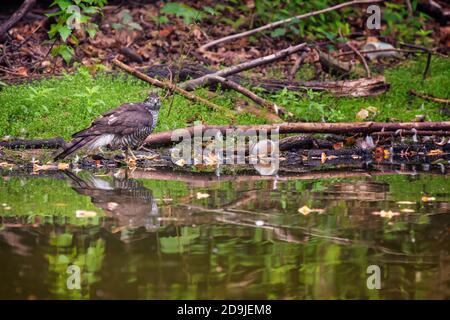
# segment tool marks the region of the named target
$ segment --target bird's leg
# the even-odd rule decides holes
[[[130,153],[133,160],[136,160],[137,158],[132,151],[128,145],[127,147],[127,151]]]
[[[127,146],[126,151],[126,157],[125,161],[127,164],[129,168],[135,168],[136,166],[136,162],[137,158],[132,151],[129,146]],[[131,157],[130,155],[131,153]]]

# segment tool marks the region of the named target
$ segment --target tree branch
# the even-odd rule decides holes
[[[268,132],[278,129],[280,134],[291,133],[343,133],[347,134],[352,133],[370,133],[377,132],[396,131],[400,129],[407,130],[446,131],[450,131],[450,121],[444,122],[416,122],[394,123],[368,122],[332,123],[290,123],[259,125],[240,125],[236,126],[224,125],[220,126],[210,125],[206,125],[184,128],[192,137],[194,133],[194,129],[203,131],[210,130],[218,130],[225,135],[227,130],[239,130],[246,131],[250,130],[257,131],[264,130]],[[174,131],[159,132],[161,133],[152,134],[145,140],[145,144],[150,145],[165,145],[173,143],[172,138]]]
[[[281,25],[297,20],[303,19],[336,10],[349,6],[357,5],[362,4],[368,4],[375,3],[384,2],[384,0],[363,0],[359,1],[351,1],[339,4],[332,7],[327,8],[304,14],[299,15],[286,19],[278,21],[250,30],[240,33],[228,36],[215,40],[204,45],[199,48],[200,51],[204,51],[209,48],[216,45],[233,40],[252,35],[265,30],[272,29]]]

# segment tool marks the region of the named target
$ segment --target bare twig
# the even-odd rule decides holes
[[[439,98],[428,94],[419,93],[412,89],[408,91],[408,93],[414,96],[416,96],[426,100],[432,101],[437,103],[450,104],[450,99]]]
[[[212,75],[222,77],[227,77],[234,74],[257,67],[258,66],[265,65],[283,58],[301,50],[305,50],[306,46],[306,42],[298,45],[287,48],[270,55],[262,57],[227,68],[218,71]],[[187,90],[192,90],[197,87],[204,85],[208,83],[208,79],[211,75],[206,75],[201,77],[191,80],[181,84],[180,87]]]
[[[420,49],[415,50],[401,49],[393,48],[389,48],[391,49],[384,49],[364,50],[360,50],[359,52],[362,54],[370,53],[387,52],[395,52],[412,53],[416,53],[423,52],[423,50],[418,50]],[[347,51],[345,52],[340,53],[335,57],[339,57],[348,55],[357,54],[353,51]]]
[[[431,51],[428,51],[426,64],[423,74],[422,79],[425,80],[430,67],[432,55]]]
[[[412,4],[410,0],[405,0],[408,12],[408,17],[409,19],[413,18],[413,9]]]
[[[363,64],[368,78],[371,78],[371,72],[369,67],[365,58],[356,47],[354,47],[351,43],[347,43],[347,45],[351,50],[355,52],[355,53],[360,59]]]
[[[123,63],[116,59],[114,59],[112,63],[125,71],[153,85],[164,89],[168,89],[181,95],[191,100],[205,105],[214,110],[223,112],[234,119],[234,115],[228,110],[207,100],[197,96],[169,82],[163,81],[165,82],[150,77],[143,73]]]
[[[413,130],[400,130],[402,131],[391,132],[393,131],[388,132],[384,131],[385,132],[375,132],[370,134],[372,135],[386,137],[398,135],[401,136],[411,136],[415,135],[420,136],[450,136],[450,131],[433,131]]]
[[[354,6],[354,5],[375,3],[384,2],[384,0],[371,0],[373,1],[365,0],[359,1],[351,1],[339,4],[332,7],[327,8],[304,14],[299,15],[286,19],[278,21],[250,30],[240,33],[228,36],[215,40],[204,45],[199,48],[200,51],[205,51],[205,50],[218,44],[226,42],[255,34],[261,32],[265,30],[272,29],[282,25],[286,24],[295,20],[299,20],[336,10],[349,6]]]
[[[288,80],[294,80],[296,75],[296,74],[300,68],[306,57],[306,52],[304,52],[296,59],[294,64],[289,72]]]
[[[25,0],[16,12],[0,26],[0,41],[4,41],[6,38],[7,33],[24,15],[35,5],[36,1],[37,0]]]

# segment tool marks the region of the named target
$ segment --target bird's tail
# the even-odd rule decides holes
[[[96,138],[94,137],[87,137],[85,138],[78,138],[74,139],[65,146],[63,150],[54,157],[54,161],[60,160],[65,158],[78,150],[83,147],[87,144],[91,142]]]

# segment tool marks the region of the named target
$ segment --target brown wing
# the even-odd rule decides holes
[[[89,128],[85,129],[74,134],[72,138],[79,138],[91,136],[96,136],[104,134],[114,134],[127,135],[147,126],[151,126],[152,122],[152,114],[149,112],[139,104],[124,104],[105,113],[94,121]]]

